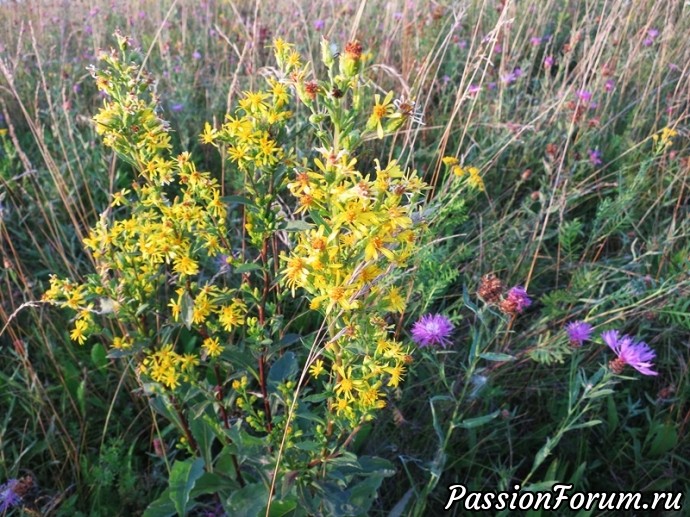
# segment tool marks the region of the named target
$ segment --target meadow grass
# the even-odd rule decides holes
[[[341,46],[356,37],[373,57],[365,73],[377,92],[415,98],[426,124],[403,129],[391,138],[366,142],[358,167],[372,169],[375,156],[398,157],[430,184],[426,214],[431,231],[411,269],[404,274],[406,310],[395,322],[399,337],[409,340],[411,326],[423,313],[443,313],[455,324],[451,347],[416,350],[406,378],[376,422],[365,425],[350,445],[355,454],[383,457],[395,464],[396,473],[382,482],[371,515],[437,515],[443,510],[451,484],[461,483],[474,490],[510,489],[515,484],[571,482],[580,490],[678,491],[690,496],[687,429],[689,419],[690,255],[688,208],[690,81],[690,8],[682,2],[569,1],[363,2],[133,1],[121,2],[6,2],[0,5],[0,198],[1,303],[0,480],[30,476],[34,484],[26,507],[50,515],[124,515],[141,513],[166,487],[178,437],[173,426],[150,408],[126,362],[108,359],[99,340],[83,348],[69,341],[71,323],[64,312],[39,302],[51,275],[81,279],[94,265],[82,242],[115,192],[131,184],[133,172],[100,143],[91,119],[103,102],[86,67],[96,64],[97,50],[113,46],[115,28],[132,37],[143,50],[147,70],[155,77],[164,117],[172,123],[174,149],[190,149],[200,169],[213,171],[230,194],[240,192],[241,183],[231,166],[198,140],[205,121],[221,121],[245,90],[259,88],[275,70],[270,45],[276,35],[295,43],[306,58],[318,63],[321,35]],[[656,351],[657,377],[644,377],[629,368],[612,390],[582,403],[587,409],[571,419],[580,371],[590,373],[613,357],[597,337],[601,331],[615,328],[644,340]],[[508,318],[476,296],[483,275],[494,273],[506,286],[523,285],[535,302],[522,314]],[[479,169],[485,190],[459,196],[454,176],[441,161],[446,155]],[[569,344],[563,326],[582,319],[595,326],[595,342],[576,350]],[[307,130],[295,136],[295,147],[309,153],[316,140]],[[556,435],[560,441],[546,451],[544,447]]]

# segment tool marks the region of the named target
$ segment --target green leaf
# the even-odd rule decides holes
[[[306,231],[313,228],[314,226],[306,221],[302,220],[292,220],[287,222],[285,226],[284,225],[284,230],[289,232],[294,231]]]
[[[468,429],[479,427],[491,421],[497,417],[501,411],[497,410],[490,414],[478,417],[463,420],[454,427]]]
[[[660,424],[649,433],[652,437],[651,444],[649,450],[650,456],[657,457],[661,456],[674,448],[678,442],[678,433],[673,425]]]
[[[568,427],[568,431],[579,429],[587,428],[596,426],[602,423],[602,421],[597,419],[593,420],[590,420],[590,421]]]
[[[498,362],[505,362],[517,360],[514,356],[508,354],[502,353],[494,353],[488,352],[486,353],[479,353],[479,357],[486,360]]]
[[[432,416],[432,424],[437,436],[440,443],[444,443],[445,435],[444,431],[442,428],[436,413],[435,402],[441,400],[445,401],[449,401],[454,400],[450,397],[445,395],[438,395],[433,397],[429,400]]]
[[[288,499],[290,500],[276,501],[272,501],[269,512],[269,517],[283,517],[295,511],[297,507],[297,499]]]
[[[264,514],[268,498],[268,491],[266,486],[262,483],[249,484],[234,492],[227,501],[225,508],[228,514],[234,517],[254,517],[263,516]]]
[[[205,464],[212,464],[213,458],[212,447],[216,433],[210,424],[206,415],[203,415],[199,417],[190,419],[189,425],[192,435],[197,442],[204,460]]]
[[[189,294],[186,291],[181,298],[180,309],[180,313],[181,319],[187,329],[191,329],[193,321],[193,316],[194,302]]]
[[[102,369],[106,367],[108,363],[107,352],[104,346],[100,343],[96,343],[96,344],[92,346],[90,351],[91,359],[93,363],[97,369]]]
[[[249,206],[254,207],[258,207],[253,201],[248,198],[243,196],[233,195],[229,195],[221,198],[224,203],[228,205],[233,204],[240,204]]]
[[[325,233],[327,236],[331,234],[332,230],[332,229],[326,222],[318,212],[314,211],[310,211],[309,214],[312,218],[317,224],[325,229]]]
[[[81,411],[83,415],[86,415],[86,379],[83,379],[80,383],[77,389],[77,398],[79,405]]]
[[[244,263],[234,267],[234,272],[237,273],[243,273],[252,271],[261,270],[262,268],[259,264],[251,263]]]
[[[268,384],[274,389],[279,384],[296,375],[298,370],[298,366],[295,354],[291,351],[288,351],[272,365],[269,371],[268,378]]]
[[[143,517],[170,517],[176,515],[175,507],[170,497],[170,489],[166,488],[159,498],[150,504],[146,509],[142,516]]]
[[[170,491],[169,495],[179,515],[183,516],[187,514],[187,505],[190,499],[191,492],[197,481],[204,473],[204,461],[200,457],[194,460],[176,461],[171,470],[169,484]]]

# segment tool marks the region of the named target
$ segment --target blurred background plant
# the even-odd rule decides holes
[[[239,190],[240,182],[213,148],[198,142],[199,128],[231,111],[243,91],[261,87],[272,61],[270,45],[275,36],[294,42],[306,61],[318,61],[322,34],[341,48],[356,37],[369,55],[364,73],[384,99],[391,89],[412,98],[426,125],[406,128],[391,138],[366,140],[357,167],[372,169],[375,156],[399,157],[400,167],[415,169],[429,185],[435,209],[426,215],[433,233],[415,256],[412,272],[401,277],[406,307],[395,328],[404,340],[419,316],[432,312],[447,315],[455,327],[447,348],[415,351],[405,379],[375,424],[364,426],[349,446],[357,454],[386,458],[397,472],[383,481],[369,513],[433,512],[445,505],[448,484],[462,483],[472,490],[502,490],[526,479],[548,438],[558,435],[572,407],[570,394],[582,379],[574,365],[591,375],[614,355],[604,349],[598,333],[614,327],[646,341],[656,352],[657,377],[630,376],[588,410],[587,419],[602,423],[564,433],[528,480],[533,483],[573,482],[579,490],[677,490],[689,495],[687,462],[689,301],[688,162],[688,7],[681,2],[568,1],[368,2],[131,2],[6,2],[1,6],[0,73],[0,233],[3,264],[0,312],[3,321],[0,408],[0,481],[30,477],[34,486],[25,498],[25,508],[68,514],[102,515],[140,513],[166,486],[178,436],[139,396],[139,385],[99,342],[82,348],[69,344],[73,324],[61,312],[42,305],[18,308],[39,299],[49,285],[49,274],[82,279],[93,267],[81,244],[117,192],[131,185],[132,171],[99,144],[91,119],[103,102],[87,71],[100,48],[109,48],[115,27],[134,36],[147,53],[146,67],[156,80],[163,118],[170,121],[173,151],[189,150],[200,170],[220,171],[230,193]],[[534,303],[515,318],[483,304],[475,293],[490,272],[507,286],[524,285]],[[594,325],[593,341],[574,351],[563,327],[578,319]],[[485,189],[459,196],[458,181],[470,181],[472,166]],[[312,132],[295,133],[295,149],[319,146]],[[442,162],[443,157],[457,158],[458,171]]]

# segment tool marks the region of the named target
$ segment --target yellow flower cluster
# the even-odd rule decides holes
[[[294,291],[297,286],[312,294],[311,309],[323,308],[328,315],[333,309],[351,311],[387,296],[389,305],[399,312],[403,309],[398,290],[383,291],[379,280],[390,267],[404,266],[414,252],[418,230],[413,224],[410,201],[419,195],[425,184],[412,172],[403,172],[396,162],[392,161],[383,169],[377,161],[373,174],[365,175],[355,169],[356,160],[341,152],[340,159],[330,151],[322,150],[324,160],[315,158],[316,170],[302,169],[287,186],[298,201],[300,211],[306,212],[319,222],[313,229],[298,233],[298,242],[290,256],[285,256],[284,282]]]
[[[78,317],[70,334],[72,340],[83,344],[91,334],[100,332],[92,318],[93,312],[115,317],[134,336],[142,336],[141,341],[125,336],[113,337],[112,348],[121,352],[128,351],[142,358],[139,370],[144,375],[170,389],[178,388],[182,374],[188,375],[199,362],[200,353],[178,355],[169,342],[171,333],[162,333],[163,338],[150,339],[149,325],[172,326],[175,322],[198,326],[211,336],[202,346],[203,357],[213,359],[220,355],[222,334],[244,325],[247,308],[236,289],[212,284],[207,268],[217,269],[213,259],[220,254],[231,256],[226,223],[227,211],[218,182],[209,173],[197,170],[188,152],[172,158],[168,126],[156,114],[156,100],[145,74],[114,52],[102,55],[106,67],[93,72],[102,91],[107,94],[103,107],[94,118],[98,132],[103,136],[104,142],[135,167],[140,176],[130,186],[114,194],[110,207],[84,240],[84,245],[92,254],[98,272],[81,285],[53,277],[43,299],[79,312]],[[270,161],[275,153],[266,146],[256,160]],[[137,350],[131,345],[135,342],[150,343],[150,349]],[[260,143],[266,134],[250,136]],[[176,295],[171,298],[168,293],[172,285]]]
[[[295,214],[303,214],[311,227],[297,233],[295,246],[289,254],[283,254],[283,283],[294,293],[298,288],[308,292],[311,310],[320,310],[326,317],[333,337],[323,354],[310,365],[310,374],[317,379],[323,379],[330,394],[329,407],[339,421],[350,427],[373,417],[373,412],[385,406],[385,388],[396,388],[405,372],[405,364],[409,357],[403,344],[388,339],[389,330],[382,316],[388,312],[404,312],[405,300],[399,288],[390,284],[391,273],[397,268],[404,267],[416,251],[422,216],[416,211],[426,185],[414,171],[404,171],[394,159],[384,166],[377,160],[369,171],[358,171],[355,149],[363,140],[356,135],[374,131],[380,138],[398,128],[406,118],[413,116],[414,104],[393,103],[393,92],[382,98],[375,94],[373,110],[357,128],[357,116],[361,100],[359,72],[361,68],[362,48],[358,42],[350,42],[340,57],[339,75],[332,72],[336,59],[324,39],[321,50],[324,62],[331,72],[329,82],[305,81],[306,70],[286,70],[300,98],[313,111],[311,122],[319,128],[325,119],[318,106],[326,107],[330,123],[323,126],[332,132],[332,138],[322,137],[323,146],[317,149],[319,155],[296,166],[287,187],[296,200]]]
[[[484,191],[485,187],[484,182],[477,167],[472,166],[464,167],[460,165],[458,159],[450,156],[445,156],[442,161],[445,165],[450,168],[451,172],[457,177],[461,178],[465,178],[468,185],[475,190]]]
[[[676,130],[668,127],[664,127],[660,132],[655,134],[652,136],[655,146],[655,152],[662,152],[667,148],[672,146],[673,142],[673,138],[678,134]]]
[[[172,345],[167,344],[159,350],[151,352],[142,361],[138,368],[139,373],[168,388],[174,390],[180,386],[180,381],[189,381],[193,372],[195,367],[199,365],[199,358],[194,354],[178,354],[172,349]]]

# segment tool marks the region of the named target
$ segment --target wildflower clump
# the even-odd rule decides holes
[[[286,472],[308,470],[341,454],[359,428],[385,406],[389,393],[400,386],[411,358],[410,346],[393,337],[388,315],[404,313],[407,304],[393,273],[404,269],[418,250],[418,242],[426,227],[420,208],[426,186],[414,170],[406,170],[394,159],[359,167],[357,150],[367,140],[383,137],[422,119],[413,101],[372,95],[363,74],[368,57],[359,42],[350,42],[338,56],[327,41],[322,42],[322,59],[329,74],[319,79],[293,46],[279,39],[273,43],[278,69],[263,90],[243,92],[237,107],[218,124],[206,124],[199,138],[202,144],[218,148],[234,179],[226,185],[211,173],[198,170],[189,152],[173,155],[168,124],[159,117],[154,83],[136,63],[130,40],[118,35],[119,50],[102,53],[103,68],[91,70],[105,102],[93,121],[105,144],[133,168],[135,176],[118,190],[84,242],[96,269],[82,283],[53,276],[43,298],[76,314],[70,338],[81,345],[97,339],[110,346],[109,358],[129,357],[146,392],[181,431],[179,447],[206,460],[198,436],[212,436],[229,446],[235,481],[243,486],[243,474],[273,463],[279,476],[282,460]],[[313,149],[295,149],[295,136],[305,121],[295,121],[294,93],[307,108],[316,142]],[[306,297],[313,319],[322,322],[319,330],[290,327],[296,318],[292,297]],[[445,345],[453,325],[447,324],[432,338]],[[261,437],[261,452],[240,450],[241,443],[252,449],[255,437]],[[237,195],[225,196],[225,190],[239,184]],[[309,379],[296,381],[299,367]],[[307,355],[301,343],[312,342]]]

